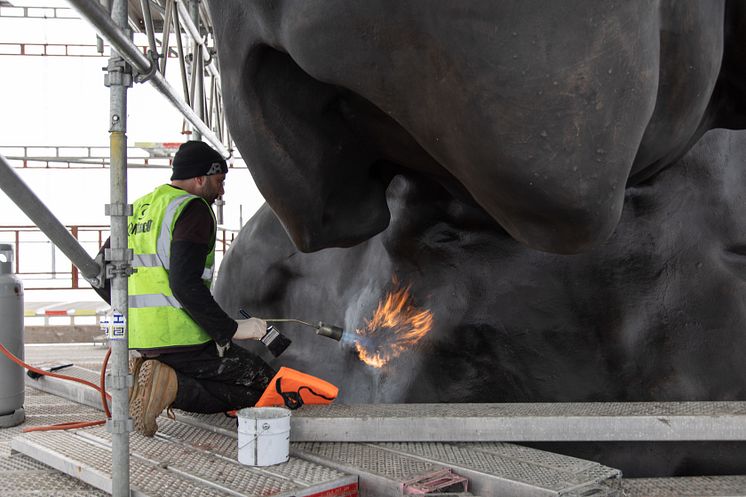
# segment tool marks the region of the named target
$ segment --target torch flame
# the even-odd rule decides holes
[[[398,282],[394,280],[395,288],[380,302],[371,320],[367,320],[364,328],[356,330],[357,337],[355,345],[360,360],[375,368],[380,368],[420,341],[432,328],[433,316],[430,310],[415,307],[410,300],[410,286],[403,288],[396,288]]]

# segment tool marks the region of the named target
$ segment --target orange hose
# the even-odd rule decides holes
[[[108,349],[102,365],[100,377],[100,386],[86,380],[72,376],[64,375],[43,370],[30,365],[24,362],[9,351],[4,345],[0,344],[0,351],[13,362],[26,369],[41,375],[53,377],[80,383],[90,387],[98,391],[101,395],[102,405],[107,418],[111,417],[107,400],[111,400],[111,396],[105,391],[105,373],[111,352],[111,348]],[[106,419],[97,421],[81,422],[69,422],[52,425],[24,428],[22,432],[61,430],[98,426],[106,423]]]
[[[106,371],[111,353],[111,347],[108,347],[107,351],[103,360],[101,369],[100,373],[100,377],[99,381],[101,398],[103,409],[107,418],[111,418],[111,414],[108,405],[107,401],[111,399],[111,396],[107,393],[105,389],[106,385]]]
[[[61,423],[52,425],[32,427],[28,427],[21,430],[24,433],[42,431],[64,430],[84,428],[89,427],[102,425],[106,423],[106,420],[97,420],[99,421],[81,422],[75,422]]]

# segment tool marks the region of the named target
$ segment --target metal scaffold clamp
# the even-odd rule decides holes
[[[137,270],[127,263],[110,263],[106,265],[106,278],[111,279],[117,277],[127,277],[136,272]]]
[[[106,428],[108,432],[114,434],[118,434],[129,433],[133,431],[133,420],[131,418],[124,420],[120,420],[106,419]]]
[[[207,51],[207,52],[209,56],[205,61],[204,59],[204,65],[206,66],[212,63],[213,59],[218,51],[213,47],[210,47]]]
[[[150,65],[149,70],[145,73],[139,73],[135,75],[135,82],[140,83],[144,83],[150,80],[155,74],[158,70],[159,66],[158,59],[159,61],[159,55],[152,50],[148,50],[147,55],[150,60]]]
[[[132,87],[133,83],[131,71],[131,66],[120,56],[115,57],[111,57],[107,65],[103,70],[107,71],[105,77],[104,84],[106,87],[117,86]]]
[[[104,260],[108,262],[105,266],[105,279],[111,279],[119,276],[127,277],[137,271],[130,263],[133,259],[133,253],[132,249],[126,248],[106,248],[104,251]],[[124,203],[113,203],[105,205],[105,214],[112,217],[126,217],[132,215],[132,205]]]
[[[102,253],[93,260],[99,265],[99,272],[96,276],[92,277],[86,277],[84,274],[84,277],[89,284],[94,288],[102,288],[105,286],[105,282],[107,278],[106,267],[105,261]]]
[[[128,248],[122,249],[116,249],[108,248],[104,250],[104,257],[106,261],[110,261],[105,267],[105,275],[108,280],[117,277],[127,277],[133,274],[137,271],[129,262],[133,259],[133,250]]]

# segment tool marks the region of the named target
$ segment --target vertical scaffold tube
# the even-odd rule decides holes
[[[191,88],[192,94],[192,107],[200,120],[204,122],[203,105],[203,86],[204,76],[202,70],[203,65],[201,36],[198,29],[200,24],[199,13],[199,0],[190,0],[188,4],[189,6],[189,16],[191,20],[197,28],[192,46],[192,84]],[[202,140],[202,134],[197,126],[192,126],[192,140]]]
[[[131,207],[127,202],[127,145],[126,141],[127,119],[127,89],[132,83],[131,69],[117,52],[113,49],[108,68],[107,81],[110,91],[110,152],[111,156],[110,179],[110,199],[109,212],[111,219],[111,241],[107,257],[110,262],[112,318],[110,324],[109,341],[111,348],[111,371],[107,381],[112,395],[112,417],[108,425],[112,438],[112,497],[129,497],[129,436],[132,424],[129,417],[128,394],[128,383],[132,381],[129,377],[128,364],[127,319],[128,315],[128,278],[131,257],[127,241],[127,219]],[[126,0],[113,0],[112,19],[123,31],[127,28],[128,5]]]

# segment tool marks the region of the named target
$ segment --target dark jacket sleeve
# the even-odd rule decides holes
[[[215,242],[214,235],[214,219],[207,205],[203,201],[193,200],[183,211],[176,223],[171,244],[169,283],[173,294],[193,320],[198,324],[221,346],[229,342],[237,329],[237,323],[224,312],[214,299],[210,291],[201,279],[207,256]]]
[[[100,297],[110,305],[111,305],[111,280],[105,277],[104,282],[104,286],[100,288],[93,288]],[[110,247],[110,238],[108,238],[102,246],[96,258],[98,262],[99,261],[104,262],[104,250]]]

